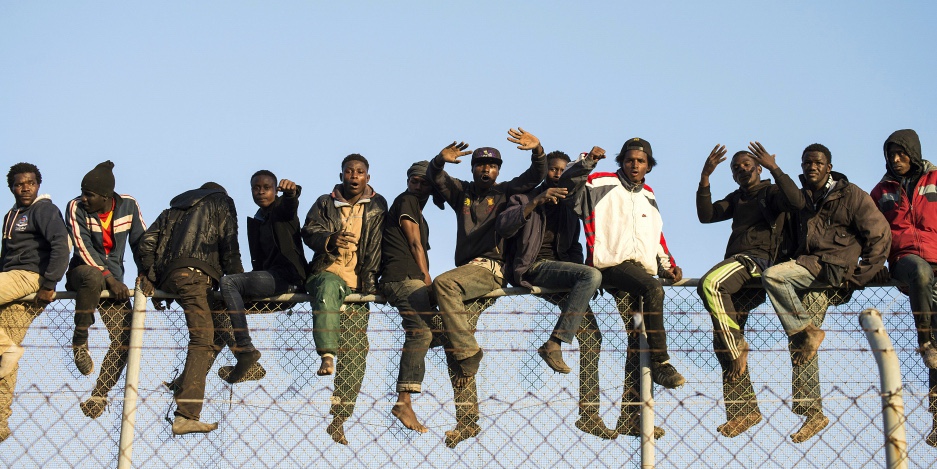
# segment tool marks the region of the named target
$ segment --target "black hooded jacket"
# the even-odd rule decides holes
[[[243,273],[237,234],[237,221],[236,210],[233,200],[221,189],[200,189],[188,191],[178,195],[171,200],[169,209],[164,210],[153,224],[149,227],[140,243],[141,274],[145,274],[153,284],[159,286],[172,270],[189,267],[196,268],[204,272],[216,281],[223,275]]]

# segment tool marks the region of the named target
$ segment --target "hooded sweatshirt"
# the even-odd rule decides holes
[[[917,133],[909,128],[892,133],[884,143],[883,150],[886,161],[886,173],[871,193],[872,198],[889,223],[892,237],[889,262],[893,263],[905,255],[916,254],[931,263],[937,263],[937,167],[922,158],[921,144]],[[895,174],[888,161],[887,147],[892,143],[900,145],[909,156],[911,168],[904,178]]]
[[[49,195],[41,195],[27,207],[14,206],[5,216],[3,226],[2,253],[0,253],[0,271],[24,270],[40,274],[40,288],[54,289],[66,271],[69,253],[68,234],[64,220],[60,211],[52,202]]]

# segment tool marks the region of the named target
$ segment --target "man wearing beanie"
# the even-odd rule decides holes
[[[826,309],[825,295],[820,296],[820,305],[801,300],[798,290],[835,288],[847,290],[864,286],[875,278],[884,266],[892,238],[888,223],[866,192],[848,181],[845,175],[832,170],[831,151],[822,144],[811,144],[803,151],[801,161],[802,174],[800,178],[806,205],[792,217],[797,229],[797,247],[792,260],[777,264],[765,270],[762,276],[763,285],[788,338],[792,365],[792,379],[796,380],[802,368],[817,360],[819,348],[826,333],[821,329]],[[797,400],[793,406],[794,413],[807,417],[802,427],[790,437],[798,444],[814,436],[829,424],[829,420],[823,413],[818,377],[808,382],[815,399]]]
[[[870,194],[889,223],[892,237],[888,260],[892,277],[908,286],[903,290],[908,296],[918,335],[918,348],[929,375],[929,410],[933,415],[933,427],[925,443],[937,447],[937,306],[934,299],[934,273],[937,268],[937,174],[937,167],[922,157],[921,145],[917,133],[910,128],[893,132],[884,143],[884,155],[886,163],[886,173]]]
[[[411,403],[411,393],[421,393],[425,370],[425,357],[433,340],[432,319],[437,313],[431,297],[432,279],[428,268],[429,228],[422,211],[433,193],[432,186],[426,176],[428,161],[423,160],[412,164],[407,172],[407,189],[394,200],[384,220],[382,243],[382,261],[381,292],[390,304],[400,313],[405,334],[396,389],[399,397],[391,412],[408,428],[424,434],[428,430],[416,416]],[[441,208],[443,202],[437,199]]]
[[[88,346],[88,329],[94,322],[95,308],[99,310],[109,334],[110,344],[91,397],[80,405],[82,412],[91,419],[103,414],[108,393],[121,376],[126,365],[132,316],[132,306],[129,300],[129,288],[124,282],[124,255],[128,241],[138,270],[140,263],[137,247],[146,229],[139,206],[132,196],[115,194],[114,163],[106,160],[86,174],[81,183],[81,195],[68,202],[65,216],[66,224],[74,249],[66,278],[65,289],[76,292],[74,321],[75,327],[72,341],[75,366],[84,375],[90,375],[95,368]],[[101,300],[100,295],[106,288],[111,298]]]
[[[12,435],[7,421],[12,413],[12,405],[18,370],[17,363],[25,351],[20,345],[32,322],[55,297],[55,287],[66,271],[68,259],[68,235],[61,213],[48,195],[39,195],[38,191],[43,178],[37,166],[27,163],[19,163],[12,166],[7,175],[8,185],[16,202],[3,219],[3,235],[0,247],[0,443]],[[31,304],[15,301],[35,292],[35,302]]]
[[[455,376],[456,393],[467,390],[466,395],[476,396],[475,378],[483,353],[474,336],[474,324],[479,315],[466,312],[465,301],[481,297],[494,290],[505,286],[504,271],[504,242],[495,231],[496,218],[506,206],[509,196],[529,191],[542,181],[546,172],[546,157],[538,138],[522,129],[508,129],[508,140],[517,144],[519,149],[532,151],[530,166],[524,173],[507,182],[497,183],[502,161],[500,153],[496,148],[482,147],[472,152],[467,151],[468,144],[454,142],[443,149],[428,165],[427,177],[457,215],[457,223],[455,262],[456,268],[435,278],[433,285],[445,332],[450,342],[450,352],[454,359],[452,372]],[[473,409],[459,418],[454,429],[446,432],[446,446],[455,447],[459,442],[479,434],[477,402],[457,402],[457,408]],[[453,178],[443,168],[446,163],[459,164],[461,156],[472,155],[471,164],[472,182]]]
[[[200,422],[207,375],[217,355],[225,345],[233,346],[234,342],[230,335],[230,323],[226,314],[212,314],[223,309],[210,298],[210,292],[216,290],[222,275],[243,273],[237,234],[237,217],[234,202],[220,185],[211,181],[196,189],[177,195],[144,234],[138,249],[140,261],[140,286],[147,295],[152,295],[155,286],[178,297],[177,301],[183,310],[189,332],[189,340],[184,369],[179,377],[168,385],[173,392],[177,404],[172,429],[173,434],[206,433],[216,429],[219,424]],[[154,306],[161,307],[158,303],[154,299]]]
[[[301,232],[304,243],[314,251],[305,290],[312,296],[313,322],[313,337],[317,353],[322,359],[317,375],[336,374],[330,414],[334,417],[327,430],[334,442],[347,445],[343,424],[353,413],[364,377],[369,344],[367,336],[369,317],[368,303],[343,303],[350,293],[376,294],[381,257],[383,222],[387,208],[386,200],[369,185],[369,163],[365,157],[355,153],[345,157],[341,164],[340,183],[335,186],[331,193],[320,196],[308,212]]]
[[[592,227],[586,230],[587,252],[586,263],[602,271],[602,285],[614,293],[628,334],[628,351],[626,360],[621,413],[617,426],[618,434],[640,436],[640,402],[638,381],[639,345],[631,315],[636,309],[638,299],[643,297],[643,314],[649,348],[652,381],[671,390],[685,383],[685,379],[670,362],[663,316],[664,290],[656,276],[676,282],[682,280],[682,272],[669,252],[662,231],[663,222],[653,190],[645,184],[645,176],[656,164],[649,142],[639,137],[627,140],[616,159],[619,171],[590,174],[604,154],[590,153],[569,167],[560,180],[562,186],[572,185],[571,196],[576,213]],[[664,430],[655,426],[654,434],[656,438],[663,436]]]

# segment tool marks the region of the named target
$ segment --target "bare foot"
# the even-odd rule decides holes
[[[345,435],[343,425],[345,420],[338,417],[334,417],[331,423],[327,426],[327,431],[333,440],[338,443],[344,445],[348,446],[348,441]]]
[[[737,436],[762,421],[762,414],[758,412],[736,417],[717,427],[717,431],[724,436],[731,438]]]
[[[447,447],[454,448],[462,441],[477,436],[480,432],[480,427],[476,424],[466,425],[458,424],[453,430],[445,431],[445,443]]]
[[[332,375],[335,369],[334,361],[334,357],[329,355],[321,357],[321,363],[320,367],[317,371],[317,375],[321,376]]]
[[[800,429],[795,433],[791,435],[792,442],[799,443],[804,442],[817,434],[829,424],[829,419],[821,413],[816,413],[809,416]]]
[[[739,357],[731,361],[726,370],[726,377],[728,381],[733,382],[737,381],[744,375],[747,370],[747,360],[749,352],[749,347],[747,343],[743,343],[741,348]]]
[[[416,416],[411,404],[398,402],[392,407],[392,414],[399,419],[404,426],[409,429],[414,430],[420,433],[424,433],[429,432],[427,428],[419,422],[417,416]]]
[[[801,332],[803,336],[801,344],[792,355],[792,363],[796,366],[802,366],[808,363],[816,355],[820,345],[826,336],[824,331],[811,324]]]
[[[464,388],[468,387],[471,383],[474,376],[465,376],[458,373],[452,378],[452,383],[454,387],[460,388]]]

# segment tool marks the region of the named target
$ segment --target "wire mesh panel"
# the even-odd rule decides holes
[[[593,405],[597,387],[600,415],[608,427],[616,428],[621,411],[627,338],[615,299],[606,294],[592,301],[597,335],[579,335],[579,341],[563,347],[570,374],[556,374],[541,361],[536,349],[549,337],[558,316],[557,298],[520,295],[470,302],[467,309],[478,314],[477,337],[486,354],[476,381],[481,433],[449,449],[443,439],[457,421],[456,403],[471,401],[471,395],[455,398],[442,346],[429,350],[422,393],[413,395],[413,408],[430,432],[422,434],[407,429],[391,414],[404,334],[397,311],[380,303],[348,304],[342,318],[349,333],[338,356],[339,364],[365,373],[344,428],[349,445],[336,444],[327,432],[337,377],[315,375],[320,363],[312,339],[312,315],[307,304],[257,304],[249,318],[253,342],[262,353],[263,379],[231,385],[219,378],[218,369],[236,362],[227,347],[217,356],[208,375],[201,421],[220,423],[214,432],[172,437],[173,394],[165,384],[176,378],[184,363],[188,334],[182,310],[147,311],[133,457],[135,467],[193,465],[199,467],[301,467],[316,465],[359,467],[497,467],[542,466],[639,467],[639,439],[625,435],[609,441],[584,432],[575,425],[585,406]],[[810,299],[827,334],[816,361],[792,368],[788,341],[769,302],[755,306],[747,318],[745,337],[751,346],[749,369],[756,401],[749,395],[741,403],[758,407],[764,420],[732,439],[716,431],[727,418],[721,368],[713,352],[713,325],[693,287],[666,287],[665,320],[672,364],[688,379],[686,385],[672,391],[655,386],[655,423],[667,433],[656,442],[658,467],[880,467],[885,461],[878,371],[856,314],[869,306],[880,310],[899,355],[904,379],[910,467],[933,467],[937,450],[924,442],[935,420],[928,410],[928,373],[915,349],[916,333],[906,297],[890,286],[855,291],[846,303],[835,291]],[[91,328],[89,344],[97,369],[87,377],[78,373],[72,359],[73,301],[60,299],[42,311],[13,304],[0,311],[0,322],[15,340],[25,335],[9,423],[11,434],[0,446],[2,464],[11,467],[113,467],[117,460],[124,380],[120,379],[109,394],[110,406],[95,420],[84,416],[80,403],[89,400],[110,342],[103,320]],[[819,405],[831,423],[811,439],[795,444],[790,436]],[[0,391],[13,387],[9,378],[0,381]]]

